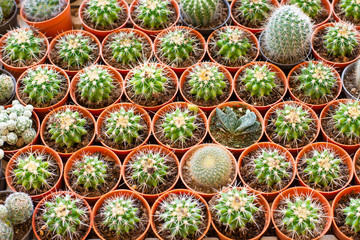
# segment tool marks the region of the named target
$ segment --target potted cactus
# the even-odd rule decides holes
[[[287,189],[293,182],[295,178],[297,170],[295,160],[288,150],[281,146],[270,142],[260,142],[262,143],[257,143],[245,149],[240,156],[238,162],[238,169],[240,178],[245,187],[247,187],[265,197],[268,201],[272,201],[279,193]]]
[[[111,191],[116,189],[121,179],[121,164],[120,160],[115,153],[106,148],[98,146],[89,146],[76,151],[67,161],[64,170],[64,178],[67,188],[71,191],[76,193],[81,196],[90,203],[93,204],[102,196]]]
[[[123,28],[125,29],[120,29],[106,36],[102,43],[102,48],[101,57],[105,64],[114,68],[121,74],[126,75],[131,69],[144,63],[149,61],[152,55],[153,48],[151,39],[147,35],[140,31],[135,29]]]
[[[182,189],[177,189],[165,193],[159,197],[157,201],[152,206],[150,215],[151,227],[154,233],[159,240],[172,239],[182,240],[189,239],[199,240],[205,237],[210,227],[211,221],[211,217],[208,205],[202,197],[193,191]]]
[[[62,157],[66,159],[72,155],[76,151],[91,144],[94,140],[95,136],[95,119],[87,110],[81,107],[72,105],[64,105],[53,110],[48,114],[46,115],[42,122],[40,133],[41,139],[44,145],[53,149]]]
[[[88,32],[80,30],[72,30],[70,31],[64,32],[58,35],[53,39],[51,43],[48,57],[51,63],[52,64],[61,68],[71,77],[72,77],[79,71],[85,67],[96,64],[100,57],[101,48],[101,44],[99,40],[92,34]]]
[[[252,240],[260,239],[270,225],[270,207],[265,198],[252,190],[246,188],[236,187],[231,187],[233,188],[226,189],[220,192],[209,201],[209,207],[212,218],[212,225],[220,239],[226,240],[235,239],[254,239]]]
[[[17,3],[13,0],[1,0],[0,3],[0,7],[1,11],[0,16],[0,33],[1,35],[5,34],[8,30],[15,28],[18,26],[17,17]]]
[[[122,28],[125,26],[129,18],[129,12],[127,3],[123,0],[87,0],[83,1],[79,8],[79,17],[81,22],[83,26],[86,31],[90,32],[96,36],[101,40],[106,36],[115,30]]]
[[[10,104],[13,99],[15,96],[15,91],[16,81],[14,77],[7,71],[2,69],[0,69],[0,106],[4,106]]]
[[[357,60],[357,61],[347,66],[343,71],[341,76],[342,82],[342,86],[347,98],[354,99],[354,100],[359,99],[360,95],[360,60]]]
[[[149,140],[151,129],[151,120],[149,114],[142,108],[137,105],[129,103],[120,103],[111,106],[105,109],[98,118],[96,126],[96,132],[101,144],[110,149],[118,155],[125,156],[135,148],[145,144]]]
[[[196,106],[182,102],[175,102],[164,106],[157,111],[152,120],[152,133],[158,143],[159,144],[179,154],[183,154],[184,153],[193,146],[201,143],[204,139],[206,135],[206,127],[205,125],[207,120],[203,111]]]
[[[131,102],[141,106],[147,111],[151,111],[155,112],[163,106],[171,102],[175,99],[178,89],[178,80],[177,76],[173,70],[166,66],[162,64],[152,62],[148,62],[134,68],[128,73],[125,79],[125,94],[129,100]]]
[[[76,104],[85,108],[91,113],[95,116],[100,115],[103,110],[107,107],[113,104],[120,102],[124,89],[122,76],[113,68],[108,66],[100,65],[93,65],[85,68],[79,71],[73,78],[71,82],[70,89],[70,95],[72,99]]]
[[[356,26],[358,30],[359,28],[360,30],[360,15],[359,13],[360,3],[356,1],[350,0],[332,0],[332,4],[334,16],[335,21],[340,21],[349,22]]]
[[[360,185],[360,150],[357,150],[353,158],[354,168],[354,180],[357,185]]]
[[[287,91],[288,85],[287,87],[286,77],[283,71],[275,65],[271,63],[265,62],[252,62],[247,64],[240,68],[235,75],[234,80],[234,87],[235,93],[239,101],[243,101],[251,105],[262,113],[264,114],[270,107],[283,100]]]
[[[232,94],[234,86],[232,77],[230,73],[225,68],[220,65],[216,63],[210,62],[202,62],[188,68],[182,75],[180,79],[180,91],[185,101],[196,105],[205,112],[209,112],[214,109],[217,105],[228,101]]]
[[[35,208],[32,220],[32,224],[35,236],[37,240],[57,239],[62,240],[72,239],[85,240],[90,232],[93,223],[90,217],[91,208],[87,202],[80,196],[74,193],[66,191],[60,191],[51,194],[42,199]]]

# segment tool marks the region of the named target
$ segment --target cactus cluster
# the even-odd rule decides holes
[[[345,220],[345,224],[351,227],[352,230],[356,233],[358,233],[360,230],[360,223],[359,225],[360,219],[359,213],[360,203],[360,199],[358,198],[349,198],[350,201],[348,206],[342,209],[342,210],[346,217]]]
[[[3,20],[9,18],[10,16],[13,12],[15,5],[14,1],[10,0],[0,0],[0,22],[1,24]]]
[[[65,8],[68,2],[67,0],[25,0],[23,4],[23,10],[25,15],[28,20],[36,22],[40,22],[48,20],[60,14]]]
[[[249,21],[253,23],[260,23],[265,20],[266,20],[271,11],[272,7],[268,0],[256,0],[258,1],[250,0],[241,0],[241,4],[238,8],[238,10],[241,16]]]
[[[0,105],[5,104],[12,98],[15,88],[15,84],[11,76],[10,76],[6,74],[1,74],[0,77]]]
[[[356,21],[360,20],[360,2],[356,0],[341,0],[340,3],[341,8],[345,13],[346,17],[353,17]]]
[[[333,116],[332,117],[335,122],[335,128],[341,132],[343,134],[348,137],[360,137],[360,105],[358,101],[349,101],[344,103],[340,103]]]
[[[137,19],[139,19],[141,23],[141,26],[146,28],[149,29],[163,29],[169,26],[169,16],[172,12],[168,8],[168,7],[171,3],[167,0],[166,1],[162,0],[140,0],[138,3],[136,10],[137,14]]]
[[[244,76],[240,79],[239,80],[243,82],[246,86],[246,90],[250,92],[251,96],[261,97],[270,95],[275,87],[276,87],[275,81],[276,73],[272,71],[271,70],[266,64],[262,65],[257,64],[251,67],[246,68],[246,72]]]
[[[181,8],[181,10],[184,16],[186,21],[193,26],[198,28],[209,27],[218,16],[219,6],[221,4],[221,0],[181,0],[180,4]]]
[[[322,5],[321,0],[291,0],[289,4],[293,4],[297,6],[306,14],[310,17],[313,18],[317,16],[320,12],[322,8],[321,3]]]
[[[84,11],[85,14],[89,16],[91,20],[95,25],[97,27],[106,27],[115,25],[116,20],[119,18],[119,13],[123,10],[118,1],[116,0],[90,0],[86,2],[86,7]]]

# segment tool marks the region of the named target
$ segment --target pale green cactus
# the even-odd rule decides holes
[[[67,0],[25,0],[23,4],[23,10],[25,15],[28,20],[36,22],[40,22],[48,20],[60,14],[65,8],[68,2]]]
[[[0,104],[4,104],[8,102],[11,98],[13,95],[15,89],[15,85],[13,80],[12,77],[6,74],[1,74],[0,77]]]
[[[11,193],[6,199],[5,202],[5,206],[7,210],[7,219],[13,224],[20,224],[25,222],[29,219],[30,219],[33,213],[34,206],[30,196],[25,193],[21,192]]]
[[[13,237],[14,233],[12,225],[7,221],[0,220],[0,240],[13,240]]]

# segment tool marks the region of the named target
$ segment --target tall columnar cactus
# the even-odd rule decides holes
[[[268,0],[256,0],[258,1],[250,0],[241,0],[241,4],[238,8],[240,15],[249,21],[255,23],[259,23],[267,19],[267,18],[271,11],[272,6],[270,5]]]
[[[341,8],[345,13],[347,18],[348,17],[352,17],[356,20],[360,20],[360,2],[355,0],[341,0],[340,3]]]
[[[360,230],[360,223],[359,225],[360,219],[359,213],[360,205],[360,199],[358,198],[350,198],[350,202],[348,206],[342,209],[346,217],[345,220],[345,224],[351,227],[352,230],[356,233],[358,233]]]
[[[297,6],[305,13],[310,17],[313,18],[317,16],[320,12],[322,7],[321,6],[321,0],[291,0],[289,4],[293,4]]]
[[[136,228],[141,220],[139,216],[140,214],[140,210],[138,205],[133,197],[129,197],[121,195],[106,200],[103,206],[100,210],[100,214],[102,215],[103,219],[103,225],[107,226],[111,231],[115,231],[117,235],[122,235]]]
[[[305,58],[310,48],[310,39],[312,32],[312,24],[310,19],[307,15],[303,13],[301,9],[293,5],[284,5],[275,10],[269,20],[262,37],[263,47],[268,57],[273,60],[280,63],[286,63],[288,64],[297,62]]]
[[[112,26],[116,23],[115,22],[119,17],[119,13],[123,10],[118,1],[116,0],[90,0],[86,2],[86,7],[84,12],[90,17],[92,22],[97,26],[103,27]]]
[[[31,199],[30,196],[25,193],[21,192],[11,193],[6,199],[5,202],[5,206],[7,210],[7,219],[13,224],[20,224],[26,222],[32,215],[34,207]]]
[[[64,9],[67,4],[68,0],[25,0],[23,4],[24,4],[24,13],[27,19],[32,21],[39,22],[48,20],[60,14]]]
[[[349,100],[348,102],[344,103],[340,103],[334,114],[332,118],[336,122],[335,126],[340,132],[346,136],[351,137],[360,137],[360,105],[358,101],[353,101]]]
[[[218,16],[218,12],[220,1],[221,0],[181,0],[180,7],[181,5],[181,10],[185,17],[186,21],[188,21],[192,26],[197,27],[209,27],[212,23]]]
[[[141,21],[141,25],[146,28],[153,29],[159,29],[166,28],[168,25],[169,17],[168,17],[171,13],[171,11],[167,8],[171,1],[157,0],[140,0],[137,6],[136,13],[137,11],[137,18]]]
[[[60,146],[64,146],[71,147],[75,144],[80,143],[82,136],[87,133],[85,126],[87,122],[85,118],[81,117],[79,112],[75,110],[71,110],[70,108],[65,108],[67,109],[56,112],[52,118],[52,121],[47,127],[52,139]]]
[[[10,16],[13,12],[15,4],[14,1],[10,0],[0,0],[0,8],[2,11],[3,17],[6,18],[10,17]]]
[[[257,64],[252,67],[250,67],[246,68],[246,73],[244,77],[239,80],[243,81],[246,87],[247,91],[249,91],[252,96],[261,97],[265,96],[270,95],[275,87],[276,87],[275,80],[276,73],[272,71],[271,70],[267,65],[257,65]]]
[[[330,26],[327,28],[327,32],[324,38],[324,44],[329,54],[336,56],[348,56],[354,51],[355,47],[359,45],[359,40],[358,33],[354,27],[347,23],[339,22],[334,24],[334,26]]]
[[[77,82],[77,87],[82,98],[83,98],[90,102],[97,103],[104,100],[108,99],[111,93],[115,86],[113,82],[114,82],[114,78],[112,74],[107,69],[102,67],[99,65],[95,65],[84,69],[79,75],[78,84]]]
[[[0,77],[0,103],[4,104],[5,103],[12,97],[15,87],[14,81],[13,80],[9,75],[5,74],[1,74]]]
[[[12,240],[13,238],[14,233],[12,225],[8,222],[3,220],[0,220],[0,240]]]

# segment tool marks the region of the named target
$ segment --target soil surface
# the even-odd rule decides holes
[[[353,96],[357,98],[359,98],[360,96],[360,87],[356,82],[356,73],[355,68],[354,68],[350,70],[347,75],[345,75],[343,82],[344,86],[349,93]]]
[[[347,13],[344,11],[343,11],[340,5],[341,5],[341,0],[340,0],[335,4],[334,8],[334,12],[341,20],[345,22],[349,22],[355,25],[360,25],[360,19],[358,20],[351,16],[347,17],[345,14]],[[331,0],[333,1],[335,0]]]

